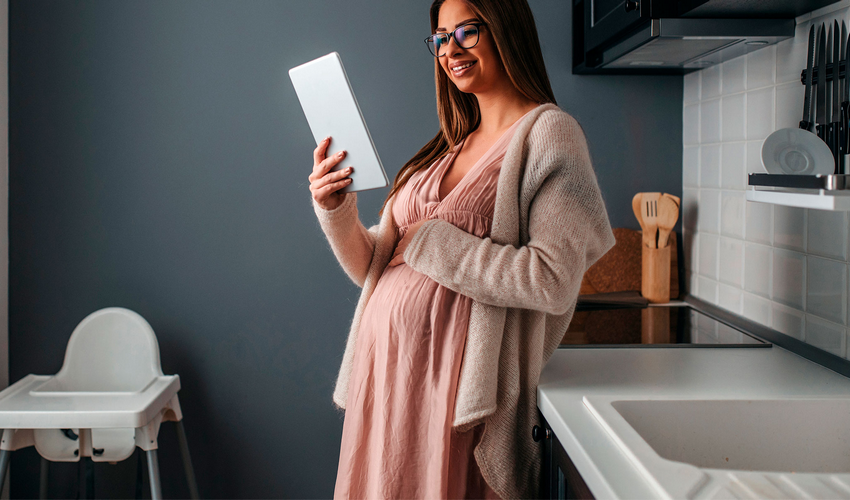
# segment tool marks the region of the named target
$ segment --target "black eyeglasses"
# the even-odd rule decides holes
[[[436,57],[441,57],[447,53],[450,38],[454,38],[458,46],[465,49],[473,48],[479,41],[480,26],[486,25],[486,23],[475,22],[462,25],[458,27],[450,33],[436,33],[426,38],[425,41],[431,53]]]

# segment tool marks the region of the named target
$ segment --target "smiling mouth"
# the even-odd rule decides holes
[[[456,66],[451,69],[452,73],[456,76],[460,76],[464,74],[468,69],[477,64],[477,61],[473,61],[460,65]]]

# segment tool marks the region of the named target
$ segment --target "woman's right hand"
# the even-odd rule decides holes
[[[310,190],[315,201],[320,207],[326,210],[335,210],[342,202],[346,194],[337,191],[350,184],[351,180],[348,176],[354,171],[352,167],[333,172],[330,171],[345,157],[346,151],[341,151],[328,158],[326,154],[331,138],[329,137],[320,142],[314,151],[314,161],[313,170],[308,178],[310,182]]]

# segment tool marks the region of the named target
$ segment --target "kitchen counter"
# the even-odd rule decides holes
[[[542,372],[538,388],[538,406],[563,447],[596,498],[647,498],[656,496],[656,492],[583,403],[583,396],[620,396],[626,399],[657,398],[716,399],[760,399],[790,397],[850,397],[850,379],[775,345],[769,349],[725,348],[721,349],[701,348],[603,348],[557,349]]]

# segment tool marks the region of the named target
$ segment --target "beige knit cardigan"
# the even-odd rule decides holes
[[[586,270],[613,246],[614,238],[589,156],[586,140],[577,121],[554,105],[546,103],[528,113],[516,129],[501,165],[490,237],[482,239],[436,218],[422,225],[403,254],[407,264],[442,285],[473,300],[455,405],[453,427],[462,432],[484,421],[485,429],[474,454],[485,481],[503,498],[537,498],[539,491],[543,444],[532,441],[531,430],[538,421],[536,389],[542,367],[559,344],[573,315],[582,277]],[[353,192],[335,210],[325,210],[313,203],[318,219],[342,268],[362,290],[353,318],[333,398],[335,405],[345,409],[359,324],[365,307],[395,249],[398,233],[392,217],[392,199],[387,205],[379,223],[367,230],[360,221]]]

